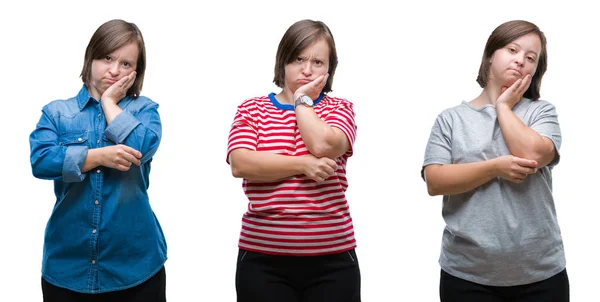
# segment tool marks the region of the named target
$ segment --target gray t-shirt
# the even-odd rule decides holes
[[[532,283],[549,278],[563,270],[566,265],[563,246],[552,194],[552,177],[551,170],[559,161],[558,151],[561,143],[561,134],[554,105],[542,100],[534,101],[525,98],[514,106],[513,110],[523,123],[543,136],[553,140],[558,155],[549,165],[528,176],[521,185],[501,178],[493,179],[477,188],[462,194],[443,196],[442,215],[446,223],[439,262],[443,270],[454,276],[480,284],[495,286],[511,286]],[[433,164],[456,164],[483,161],[510,154],[499,125],[495,108],[492,104],[477,108],[464,101],[461,105],[443,111],[435,121],[426,149],[423,167]]]

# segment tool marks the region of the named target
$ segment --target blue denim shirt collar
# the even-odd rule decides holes
[[[93,100],[97,102],[99,102],[99,100],[97,100],[90,94],[88,89],[86,85],[84,84],[83,83],[82,87],[76,97],[78,105],[79,110],[81,111],[86,107],[89,102]],[[130,97],[126,96],[125,99],[129,98]]]
[[[91,100],[95,100],[91,95],[88,90],[86,85],[84,84],[83,83],[82,87],[76,97],[78,105],[79,110],[82,111],[85,107]]]

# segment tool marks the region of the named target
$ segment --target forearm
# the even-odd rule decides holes
[[[269,182],[281,180],[295,175],[302,174],[302,157],[281,155],[267,152],[255,151],[244,149],[236,149],[230,153],[230,163],[233,176],[237,178],[243,178],[251,181],[260,182]]]
[[[145,163],[155,154],[161,141],[162,129],[160,118],[155,104],[147,108],[135,116],[128,112],[121,112],[105,130],[104,135],[111,141],[116,144],[124,144],[142,153],[141,163]]]
[[[82,168],[82,173],[85,173],[101,165],[101,156],[102,148],[98,148],[94,149],[89,149]]]
[[[345,153],[348,149],[348,141],[342,131],[329,125],[318,117],[313,108],[303,106],[299,106],[295,109],[298,127],[302,137],[302,139],[310,153],[317,157],[327,157],[333,159],[337,158]]]
[[[485,161],[460,164],[430,165],[425,168],[425,177],[429,194],[432,196],[439,195],[452,195],[464,193],[472,190],[486,183],[499,175],[497,175],[494,159]]]
[[[515,114],[509,106],[501,104],[496,107],[498,117],[498,121],[506,144],[512,155],[519,157],[537,161],[540,168],[546,165],[554,158],[554,145],[545,140],[540,134],[525,125]]]
[[[118,105],[110,101],[102,101],[102,106],[107,123],[109,126],[116,117],[118,115],[123,111]]]

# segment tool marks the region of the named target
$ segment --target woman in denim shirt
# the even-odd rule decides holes
[[[51,102],[43,108],[40,120],[30,137],[32,171],[35,177],[54,180],[56,202],[46,228],[42,268],[42,286],[44,301],[165,301],[165,280],[166,242],[159,223],[150,206],[147,191],[149,183],[150,164],[161,140],[161,124],[156,103],[140,95],[145,71],[145,48],[142,34],[136,25],[122,20],[112,20],[101,25],[93,35],[87,47],[81,76],[84,84],[75,97]]]

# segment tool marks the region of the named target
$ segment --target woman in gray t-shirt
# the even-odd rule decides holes
[[[567,277],[564,250],[552,195],[552,169],[560,160],[561,133],[554,105],[540,99],[539,88],[547,66],[546,39],[538,27],[530,22],[520,20],[507,22],[497,27],[489,37],[484,51],[477,81],[483,89],[480,95],[473,100],[443,111],[436,119],[426,149],[422,173],[430,195],[443,195],[443,215],[445,222],[440,259],[441,270],[440,291],[441,301],[569,301],[569,282]]]

